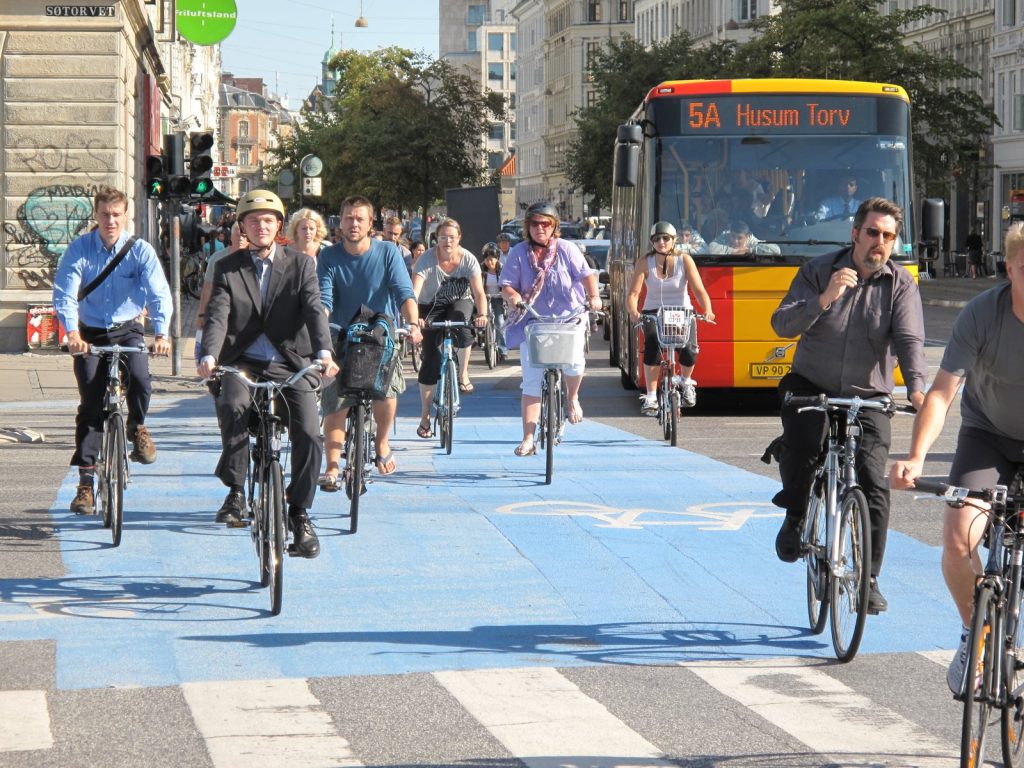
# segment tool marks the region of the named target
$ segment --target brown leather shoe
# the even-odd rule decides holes
[[[70,511],[76,514],[83,515],[91,515],[95,514],[95,504],[93,488],[91,484],[86,485],[78,485],[76,495],[70,505]]]
[[[155,445],[148,429],[143,426],[138,426],[135,431],[135,435],[131,438],[133,443],[133,449],[130,456],[131,460],[144,464],[151,464],[155,462],[157,453]]]

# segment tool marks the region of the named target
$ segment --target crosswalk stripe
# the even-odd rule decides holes
[[[551,668],[527,668],[434,672],[434,676],[460,703],[477,720],[517,758],[532,768],[549,768],[553,765],[571,764],[555,760],[557,756],[586,756],[587,768],[612,768],[624,766],[651,766],[669,766],[675,764],[659,759],[664,756],[656,747],[611,714],[603,705],[581,692],[575,684]]]
[[[957,650],[951,650],[941,649],[943,650],[923,651],[916,652],[921,656],[935,663],[948,668]]]
[[[874,755],[913,756],[913,765],[923,768],[948,766],[957,753],[950,752],[950,745],[934,738],[920,727],[893,711],[881,706],[815,667],[821,663],[814,660],[788,659],[770,663],[759,661],[688,663],[684,666],[720,692],[747,707],[800,741],[817,753],[834,756],[853,753]]]
[[[285,766],[306,765],[329,766],[362,766],[361,762],[354,758],[348,742],[337,733],[329,717],[309,688],[305,679],[281,679],[222,682],[185,683],[182,688],[197,727],[204,737],[214,768],[250,768],[254,766]]]
[[[10,690],[0,692],[0,752],[50,749],[53,745],[53,740],[45,690]]]

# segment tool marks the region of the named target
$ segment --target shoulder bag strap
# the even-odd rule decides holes
[[[80,303],[103,282],[124,258],[139,237],[136,235],[129,238],[112,260],[103,270],[103,271],[86,286],[80,289],[77,298]]]

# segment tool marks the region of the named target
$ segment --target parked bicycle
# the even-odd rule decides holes
[[[450,456],[452,449],[454,419],[460,408],[458,362],[453,339],[455,330],[471,326],[469,322],[445,320],[428,323],[427,327],[431,329],[443,329],[443,338],[441,352],[440,373],[433,397],[435,430],[439,437],[440,446]]]
[[[990,517],[985,539],[989,550],[983,576],[975,586],[973,611],[968,638],[968,659],[960,691],[954,697],[963,703],[960,766],[974,768],[984,764],[986,731],[993,707],[1000,711],[1000,728],[1003,766],[1016,767],[1024,765],[1024,622],[1022,618],[1022,560],[1024,556],[1024,532],[1022,522],[1024,511],[1024,468],[1023,464],[1018,467],[1011,484],[976,490],[918,478],[914,488],[939,496],[948,504],[962,508],[969,499],[980,500],[989,506],[990,511],[978,510],[978,514]]]
[[[824,396],[797,396],[787,393],[784,403],[798,407],[799,412],[817,410],[825,412],[828,419],[828,435],[825,448],[815,467],[801,537],[801,547],[806,566],[806,588],[808,617],[812,633],[821,633],[829,616],[833,646],[837,657],[843,663],[852,660],[859,649],[868,612],[871,557],[870,517],[867,499],[857,480],[856,459],[861,431],[857,418],[862,410],[877,410],[888,414],[914,412],[910,406],[897,405],[889,396],[868,399]]]
[[[122,355],[141,353],[149,354],[145,345],[131,346],[112,345],[108,346],[91,345],[88,354],[103,356],[107,359],[107,382],[104,398],[104,410],[103,432],[96,464],[97,492],[96,502],[97,513],[101,515],[104,527],[111,529],[112,546],[117,547],[121,543],[123,523],[123,492],[130,482],[130,467],[125,424],[125,401],[126,387],[121,377]]]
[[[281,462],[281,449],[284,420],[278,413],[279,394],[287,388],[299,386],[310,372],[323,372],[323,364],[316,360],[282,382],[252,380],[245,371],[226,365],[219,366],[214,376],[233,375],[250,388],[254,407],[250,419],[250,434],[254,439],[251,454],[251,461],[246,480],[248,516],[242,521],[250,526],[251,536],[257,552],[261,587],[269,587],[272,615],[278,615],[282,609],[283,589],[283,563],[289,531],[287,526],[284,492],[284,475]]]
[[[585,326],[589,321],[587,311],[582,308],[566,317],[541,315],[531,306],[521,302],[517,305],[538,320],[526,326],[526,336],[531,367],[545,368],[541,392],[541,410],[535,442],[545,451],[545,484],[551,484],[553,473],[554,449],[560,442],[564,433],[566,417],[567,395],[563,369],[578,364],[584,357],[584,340]]]
[[[678,419],[681,411],[683,399],[682,390],[684,378],[680,376],[676,350],[689,342],[691,334],[696,334],[696,324],[697,320],[709,322],[704,314],[697,313],[690,307],[659,307],[655,316],[642,315],[638,325],[648,322],[655,322],[660,353],[660,371],[658,389],[658,421],[663,430],[664,439],[668,440],[672,446],[678,446]]]

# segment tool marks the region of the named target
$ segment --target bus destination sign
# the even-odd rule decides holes
[[[874,98],[822,97],[808,94],[787,96],[697,96],[683,101],[682,134],[748,135],[761,133],[814,135],[825,134],[863,134],[876,132],[877,123],[877,104]]]

